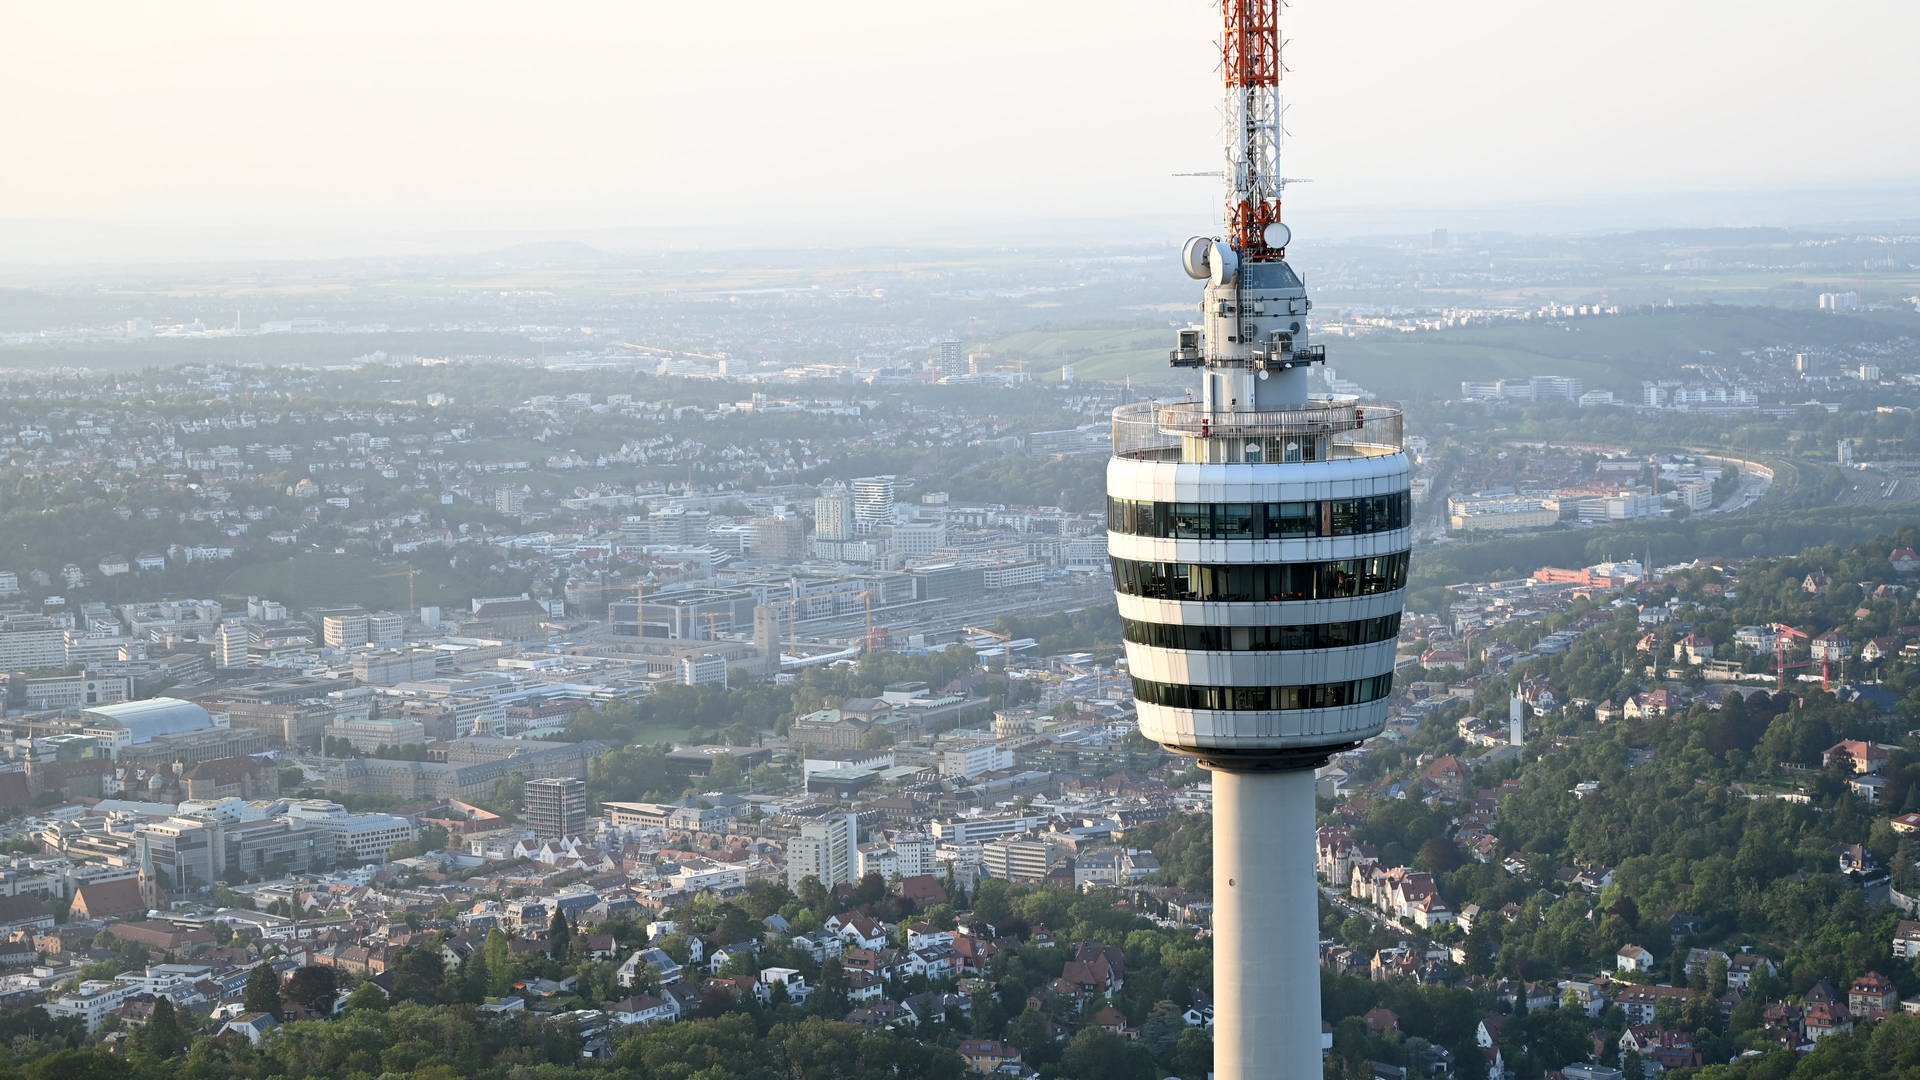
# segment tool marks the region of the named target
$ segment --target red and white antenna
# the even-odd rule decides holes
[[[1227,207],[1225,220],[1229,242],[1242,261],[1267,261],[1281,258],[1291,232],[1281,223],[1282,178],[1280,164],[1282,130],[1279,86],[1283,68],[1279,24],[1280,0],[1221,0],[1223,17],[1222,64],[1225,89]]]

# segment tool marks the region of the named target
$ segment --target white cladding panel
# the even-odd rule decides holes
[[[1161,683],[1208,686],[1292,686],[1349,682],[1392,672],[1397,641],[1390,639],[1381,642],[1336,648],[1265,652],[1230,652],[1163,649],[1127,641],[1125,649],[1131,676]]]
[[[1232,711],[1194,710],[1136,703],[1140,732],[1148,739],[1174,748],[1247,752],[1348,744],[1376,735],[1384,726],[1387,703],[1385,699],[1371,703],[1313,710]]]
[[[1269,540],[1168,539],[1112,532],[1108,532],[1108,548],[1110,556],[1138,561],[1181,562],[1212,564],[1263,564],[1308,562],[1404,553],[1411,547],[1411,532],[1407,529],[1344,536]]]
[[[1410,464],[1404,452],[1385,455],[1299,463],[1219,464],[1151,461],[1118,457],[1108,460],[1107,493],[1110,497],[1168,502],[1240,503],[1321,500],[1408,491]]]
[[[1400,612],[1404,606],[1404,589],[1365,596],[1299,601],[1226,602],[1222,601],[1181,601],[1117,594],[1116,603],[1123,619],[1175,625],[1261,626],[1316,625],[1381,617]]]

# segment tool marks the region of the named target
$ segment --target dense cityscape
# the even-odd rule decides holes
[[[8,1016],[34,1069],[181,1058],[213,1074],[390,1072],[446,1016],[474,1026],[457,1071],[585,1068],[597,1059],[652,1075],[702,1053],[728,1076],[805,1065],[808,1040],[854,1041],[873,1068],[922,1074],[1205,1075],[1210,1057],[1209,774],[1142,741],[1111,598],[1107,530],[1142,527],[1099,498],[1115,406],[1181,394],[1147,363],[1114,383],[1037,370],[1018,311],[981,298],[998,330],[871,349],[800,374],[787,355],[726,335],[688,352],[625,347],[649,328],[611,322],[586,344],[553,327],[520,327],[525,346],[491,342],[505,317],[364,332],[321,304],[238,332],[178,331],[159,301],[113,300],[136,319],[114,333],[13,322],[0,520],[8,733]],[[1615,1076],[1614,1070],[1853,1060],[1916,999],[1907,892],[1920,858],[1909,736],[1920,641],[1910,486],[1915,325],[1893,306],[1825,313],[1814,296],[1773,348],[1718,350],[1715,378],[1751,389],[1729,401],[1636,399],[1632,365],[1586,385],[1567,362],[1475,372],[1411,397],[1413,559],[1385,735],[1319,769],[1317,856],[1328,1075]],[[1711,307],[1585,314],[1489,313],[1544,339],[1610,324],[1723,326]],[[1137,284],[1069,272],[1090,307]],[[1445,349],[1475,324],[1392,330]],[[160,360],[182,338],[219,353],[195,363]],[[413,351],[460,333],[474,338],[456,354]],[[97,350],[125,351],[102,383]],[[672,323],[684,297],[639,320]]]
[[[1776,95],[1779,35],[1702,7],[1580,16],[1339,8],[1223,0],[1206,20],[1123,4],[1095,22],[1039,4],[881,13],[849,0],[803,13],[622,5],[550,15],[390,10],[21,11],[0,58],[0,95],[35,104],[0,123],[21,164],[0,180],[0,736],[0,1080],[1650,1080],[1844,1080],[1920,1076],[1920,246],[1911,147],[1880,128],[1920,103],[1891,79],[1908,12],[1798,34],[1792,63],[1822,79],[1820,113]],[[1206,213],[1170,226],[1196,178]]]

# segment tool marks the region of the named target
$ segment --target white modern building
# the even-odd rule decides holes
[[[213,658],[216,667],[226,669],[246,667],[250,662],[250,651],[253,641],[252,625],[246,618],[225,619],[216,630]]]
[[[851,814],[836,814],[805,823],[796,838],[789,842],[787,850],[787,881],[790,888],[797,888],[806,877],[815,877],[827,889],[856,880],[858,835],[857,818]]]
[[[349,812],[340,804],[322,800],[300,800],[289,804],[286,817],[292,821],[316,825],[334,835],[337,861],[379,864],[386,862],[390,851],[395,845],[416,839],[417,832],[412,822],[400,816],[378,813],[358,814]]]
[[[959,817],[934,820],[932,824],[933,835],[942,845],[959,846],[978,843],[998,837],[1016,835],[1033,830],[1041,824],[1042,818],[1030,815],[1012,815],[991,817]]]
[[[939,770],[942,775],[970,779],[995,771],[1013,767],[1013,753],[1010,745],[989,741],[982,741],[969,745],[943,751],[940,757]]]
[[[889,838],[860,846],[858,876],[862,877],[872,873],[889,880],[937,873],[941,869],[934,858],[934,842],[928,834],[900,832]]]
[[[871,535],[883,527],[893,523],[895,516],[895,477],[891,475],[860,477],[852,482],[853,511],[855,532],[859,535]]]

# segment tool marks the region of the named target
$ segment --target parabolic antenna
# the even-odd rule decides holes
[[[1215,286],[1229,284],[1236,279],[1238,267],[1238,256],[1230,246],[1217,241],[1211,241],[1208,261],[1210,273],[1208,278]]]
[[[1198,280],[1205,280],[1210,276],[1209,261],[1209,252],[1212,242],[1209,238],[1196,236],[1186,241],[1182,249],[1181,260],[1182,267],[1189,277]]]

